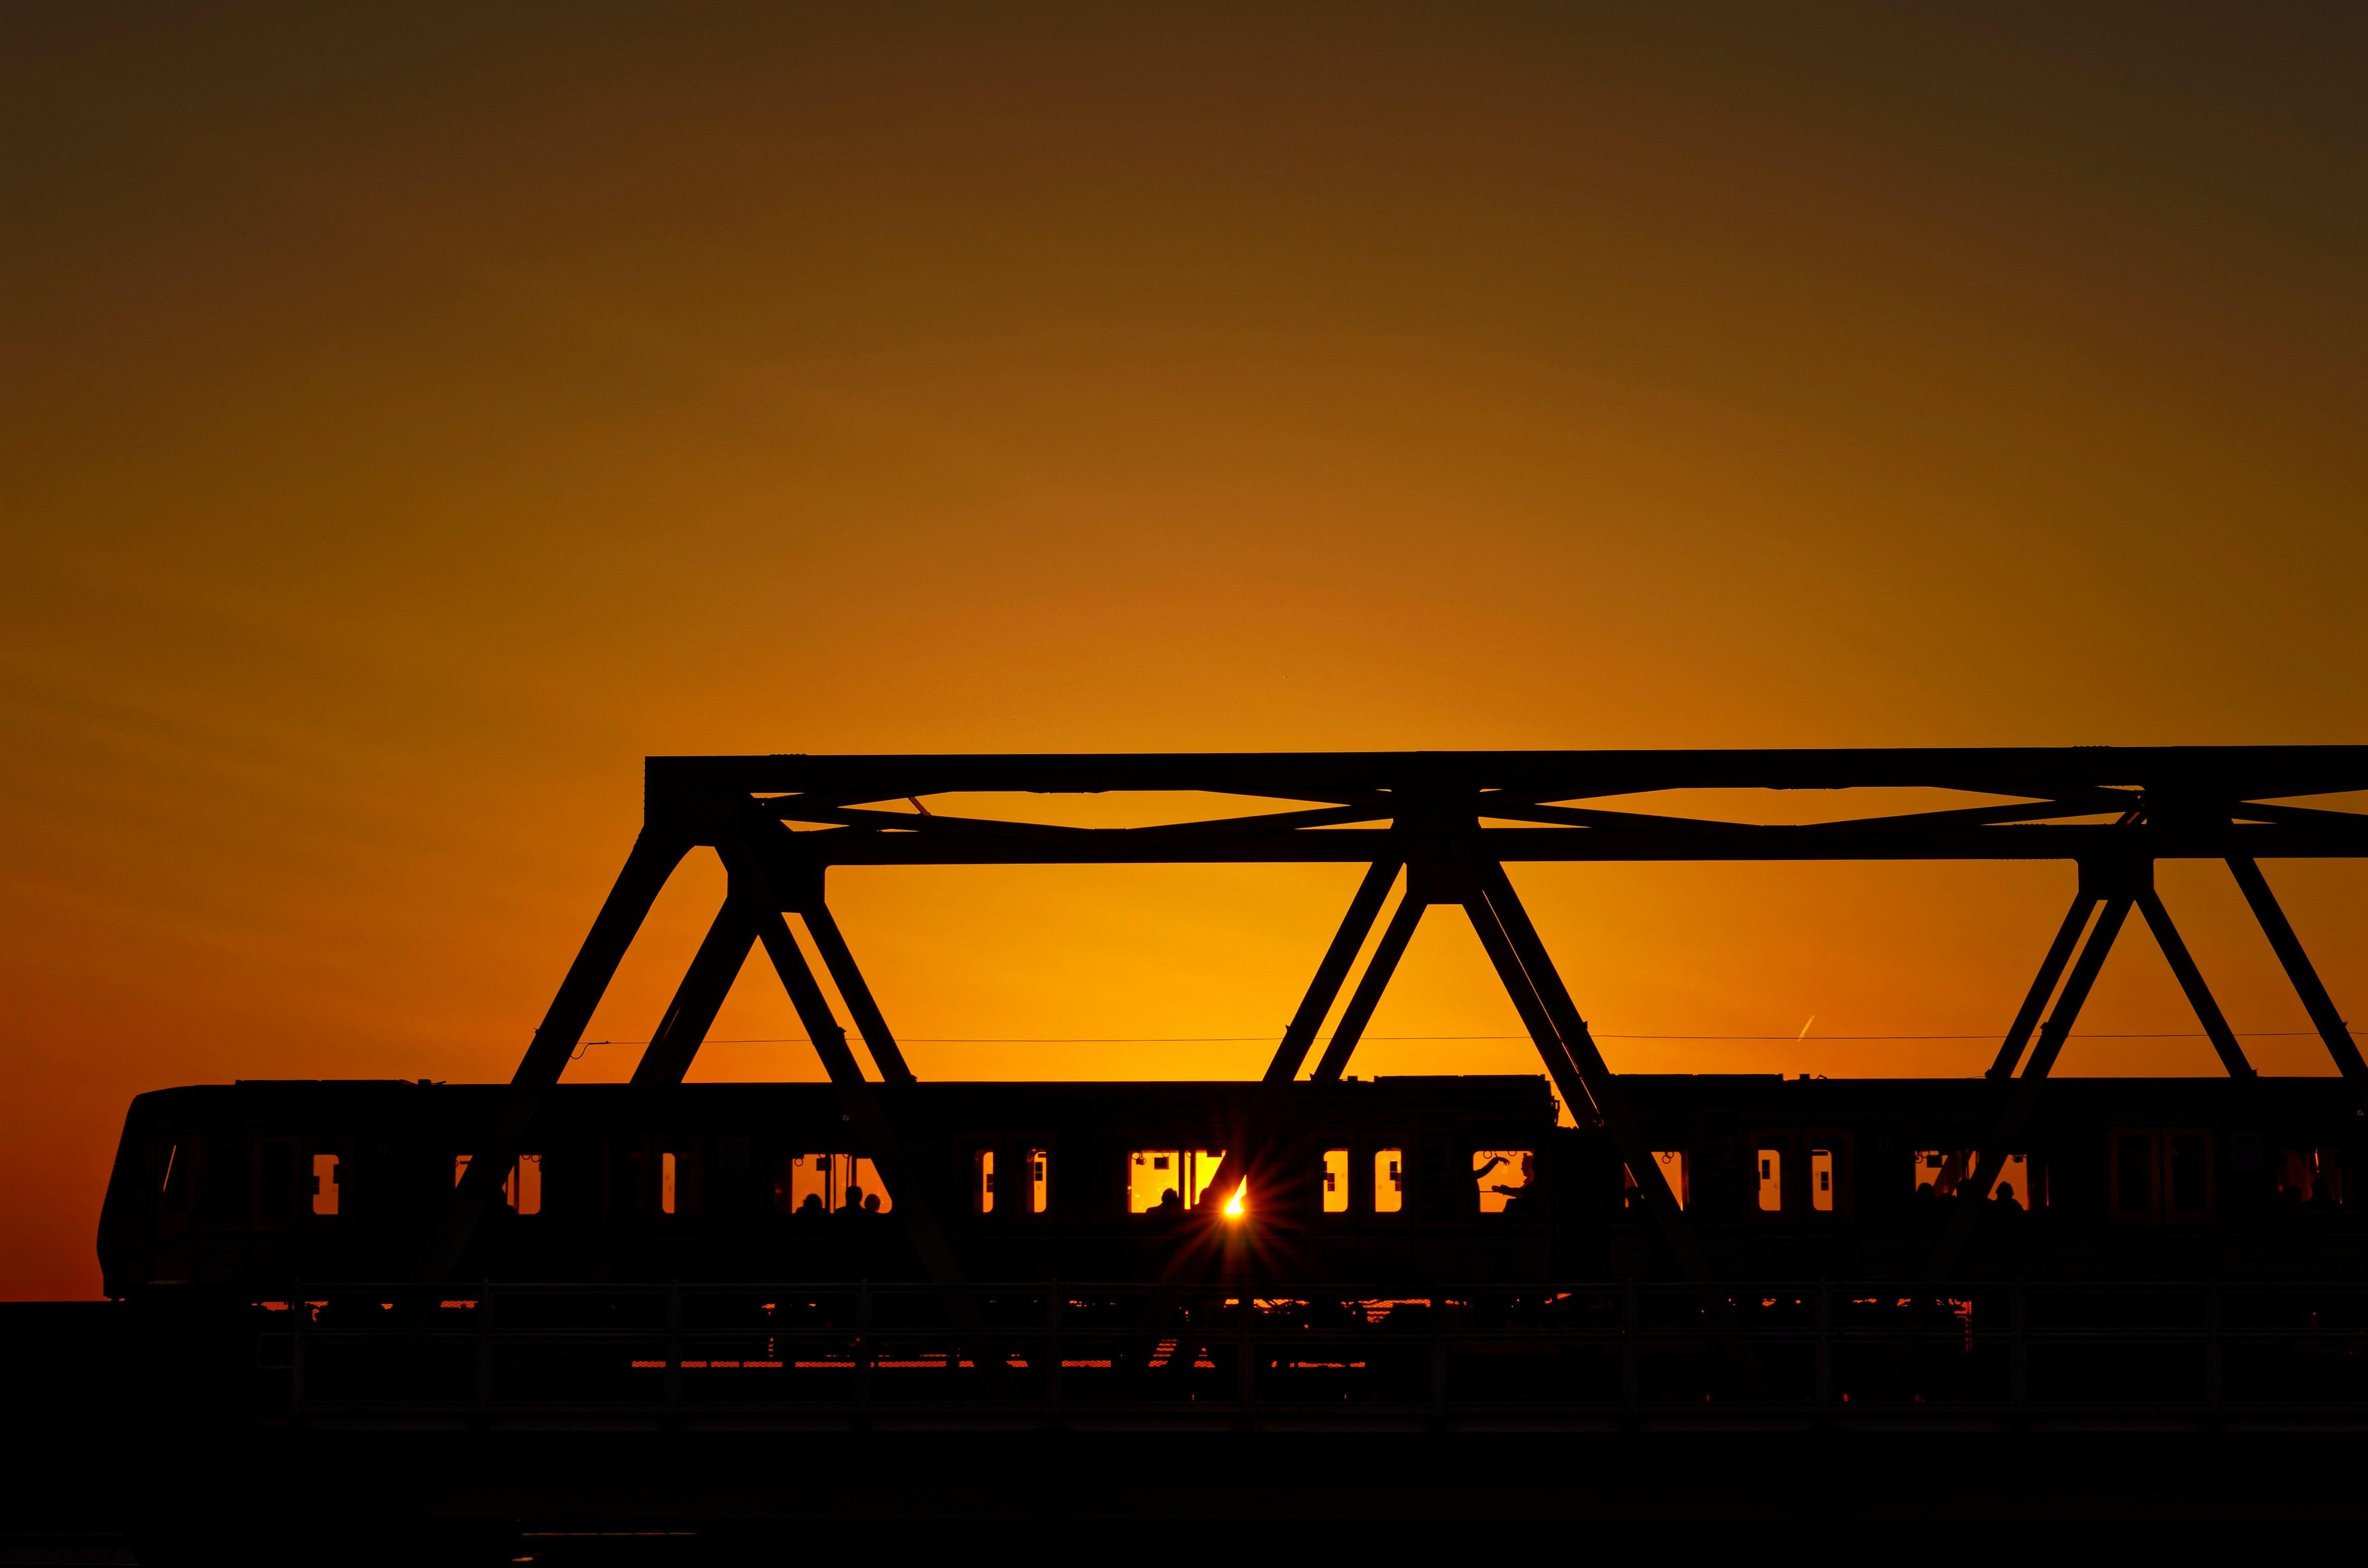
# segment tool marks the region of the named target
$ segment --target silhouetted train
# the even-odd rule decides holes
[[[1465,1075],[1296,1085],[1263,1188],[1247,1194],[1232,1264],[1280,1284],[1674,1278],[1672,1257],[1600,1130],[1563,1127],[1544,1078]],[[500,1208],[479,1231],[458,1277],[502,1281],[918,1279],[917,1256],[828,1085],[689,1085],[660,1089],[566,1085],[552,1092]],[[2361,1210],[2364,1122],[2340,1080],[2071,1079],[2050,1084],[1957,1272],[1969,1279],[2368,1278]],[[502,1087],[394,1081],[255,1081],[145,1093],[131,1105],[103,1210],[98,1247],[110,1296],[188,1282],[265,1296],[296,1281],[400,1279]],[[2009,1085],[1982,1080],[1788,1080],[1770,1075],[1631,1075],[1621,1080],[1673,1187],[1722,1275],[1732,1279],[1908,1278],[1919,1271]],[[1209,1182],[1256,1086],[1231,1083],[946,1083],[877,1088],[970,1278],[1155,1278],[1187,1225],[1220,1223]]]

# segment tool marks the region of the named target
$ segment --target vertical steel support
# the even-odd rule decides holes
[[[1426,900],[1418,896],[1409,869],[1407,886],[1341,1017],[1310,1081],[1334,1082],[1339,1079],[1409,943],[1426,906]]]
[[[2137,905],[2230,1077],[2248,1080],[2257,1075],[2156,891],[2149,886],[2137,893]]]
[[[479,1135],[471,1162],[433,1223],[413,1267],[412,1280],[425,1285],[445,1281],[462,1256],[487,1205],[501,1190],[548,1092],[558,1080],[632,939],[669,876],[690,847],[690,840],[671,828],[664,832],[645,824],[491,1119]]]
[[[916,1082],[826,905],[818,898],[801,911],[817,950],[847,1006],[883,1081],[905,1085]]]
[[[1987,1076],[1994,1080],[2011,1077],[2021,1058],[2032,1035],[2099,900],[2084,886],[2079,890],[2047,951],[2038,971]]]
[[[2368,1065],[2254,859],[2232,857],[2226,862],[2333,1059],[2364,1109],[2368,1111]]]
[[[729,890],[630,1080],[638,1088],[668,1085],[681,1083],[757,940],[756,924],[750,913]]]

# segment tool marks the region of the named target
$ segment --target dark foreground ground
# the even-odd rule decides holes
[[[12,1346],[0,1389],[8,1448],[0,1477],[0,1562],[581,1563],[791,1562],[819,1551],[941,1558],[1017,1551],[1115,1564],[1253,1552],[1464,1557],[1508,1551],[1762,1549],[1779,1542],[1842,1551],[2153,1547],[2270,1552],[2368,1526],[2368,1433],[2341,1430],[2262,1432],[1868,1430],[1281,1434],[1013,1432],[853,1433],[310,1431],[264,1426],[197,1397],[165,1398],[113,1347],[103,1314],[77,1303],[0,1309]]]

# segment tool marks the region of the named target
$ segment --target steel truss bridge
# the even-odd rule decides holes
[[[1565,1104],[1609,1135],[1700,1300],[1725,1322],[1729,1300],[1505,869],[1509,862],[1590,861],[2050,859],[2077,867],[2077,889],[1988,1073],[2015,1081],[1967,1185],[1980,1193],[1995,1183],[2115,940],[2135,911],[2153,932],[2228,1073],[2249,1077],[2253,1070],[2152,881],[2157,860],[2208,858],[2226,863],[2339,1070],[2368,1111],[2368,1065],[2259,866],[2261,859],[2368,854],[2368,815],[2294,802],[2368,789],[2368,746],[655,757],[646,760],[643,825],[415,1268],[416,1285],[448,1280],[662,886],[692,848],[712,847],[727,869],[727,892],[632,1076],[642,1085],[680,1082],[744,962],[760,946],[788,994],[955,1326],[973,1333],[986,1323],[886,1109],[785,920],[801,917],[881,1082],[915,1078],[827,905],[826,877],[834,866],[1349,862],[1368,868],[1210,1187],[1230,1192],[1280,1128],[1286,1096],[1344,989],[1349,995],[1311,1077],[1339,1077],[1420,919],[1441,905],[1468,917]],[[1961,808],[1777,824],[1590,806],[1678,791],[1938,790],[1977,799]],[[930,810],[934,796],[1133,793],[1273,801],[1291,809],[1121,828],[1090,828]],[[1956,1206],[1920,1283],[1927,1295],[1947,1281],[1982,1205]],[[1398,897],[1353,988],[1349,974],[1395,890]],[[1168,1272],[1178,1289],[1206,1258],[1187,1244]]]

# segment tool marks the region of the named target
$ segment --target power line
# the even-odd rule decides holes
[[[1998,1033],[1924,1034],[1854,1034],[1814,1036],[1770,1034],[1652,1034],[1590,1032],[1598,1040],[1710,1042],[1716,1041],[1810,1043],[1832,1041],[1988,1041],[1999,1039]],[[896,1037],[907,1044],[1019,1044],[1268,1043],[1278,1038],[1274,1035],[1224,1037]],[[1464,1035],[1365,1035],[1363,1040],[1410,1042],[1527,1041],[1527,1034],[1472,1034]],[[2078,1031],[2067,1038],[2078,1040],[2148,1040],[2210,1039],[2203,1031]],[[706,1044],[810,1044],[810,1036],[788,1037],[712,1038]],[[2318,1039],[2316,1030],[2234,1031],[2238,1039]],[[579,1047],[649,1044],[647,1040],[581,1040]]]

